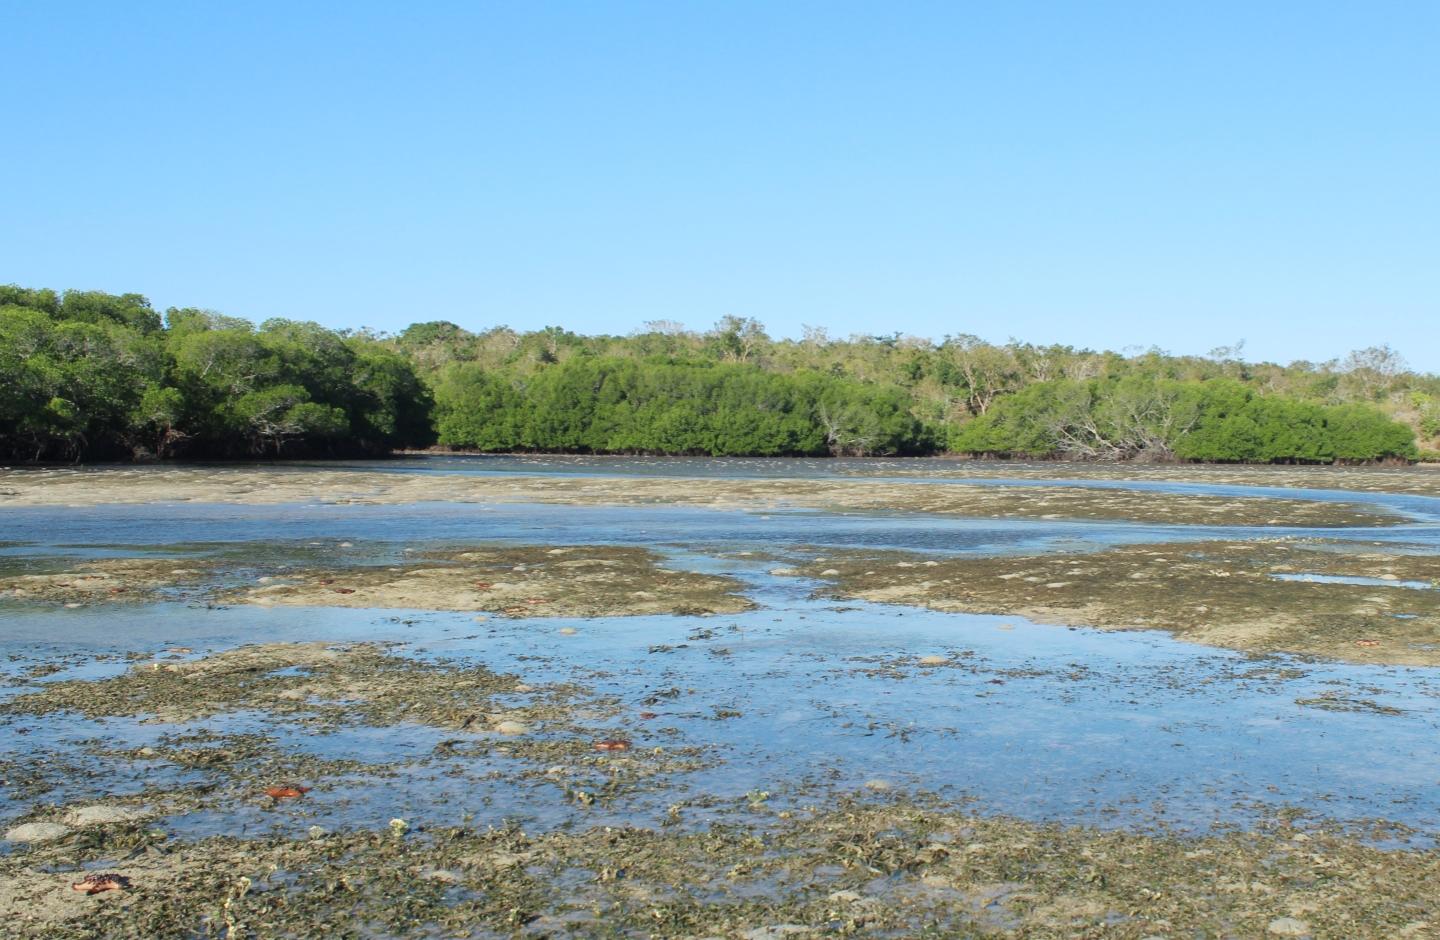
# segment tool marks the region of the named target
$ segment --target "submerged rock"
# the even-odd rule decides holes
[[[758,927],[744,932],[740,936],[746,940],[783,940],[783,938],[795,938],[815,934],[814,928],[797,924],[780,924]]]
[[[807,927],[803,924],[771,924],[765,927],[756,927],[739,935],[746,940],[781,940],[785,937],[801,937],[812,936],[815,932],[815,927]]]
[[[1308,936],[1311,932],[1308,924],[1295,918],[1289,917],[1281,917],[1273,920],[1267,925],[1267,933],[1274,936],[1291,937],[1301,937]]]
[[[4,833],[4,841],[37,844],[57,840],[70,834],[71,828],[56,823],[36,822],[13,827]]]
[[[64,820],[70,825],[80,827],[131,822],[143,819],[150,815],[147,811],[138,808],[101,805],[90,805],[71,808],[65,815]]]

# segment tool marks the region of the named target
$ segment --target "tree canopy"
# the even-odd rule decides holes
[[[1379,345],[1328,363],[1256,364],[1239,360],[1240,343],[1203,356],[1170,356],[1156,349],[1133,355],[1013,342],[993,345],[965,332],[936,341],[894,333],[833,339],[823,327],[807,327],[801,340],[773,339],[757,320],[731,315],[701,333],[670,320],[651,321],[630,336],[582,336],[556,325],[524,333],[501,325],[474,333],[448,318],[416,323],[393,336],[334,330],[302,320],[269,319],[259,324],[195,307],[155,311],[143,295],[0,287],[0,449],[13,461],[203,456],[272,457],[372,455],[433,444],[484,451],[725,455],[906,455],[944,452],[1035,457],[1272,462],[1325,462],[1415,458],[1417,438],[1431,449],[1440,443],[1440,378],[1409,371],[1396,351]]]
[[[170,309],[162,319],[140,295],[34,291],[0,287],[0,446],[11,459],[97,459],[145,456],[329,456],[385,453],[398,448],[432,443],[430,391],[405,356],[370,339],[344,336],[313,323],[271,319],[257,329],[246,321],[194,309]]]

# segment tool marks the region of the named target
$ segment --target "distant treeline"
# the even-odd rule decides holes
[[[898,387],[869,384],[811,371],[777,374],[750,365],[584,356],[553,365],[522,382],[472,363],[461,363],[444,370],[435,390],[440,444],[491,451],[687,454],[750,456],[853,454],[922,454],[936,451],[934,436],[910,413],[910,398]]]
[[[526,333],[499,327],[476,333],[446,321],[419,322],[396,335],[331,330],[309,322],[275,319],[253,324],[206,310],[170,308],[161,316],[142,296],[0,287],[0,450],[9,460],[371,455],[432,445],[487,451],[724,455],[899,455],[943,453],[1093,459],[1295,462],[1413,459],[1418,437],[1432,447],[1440,431],[1440,377],[1411,373],[1387,346],[1361,350],[1341,362],[1277,364],[1243,362],[1238,346],[1203,357],[1177,357],[1154,351],[1133,355],[1016,343],[995,345],[964,334],[935,342],[896,334],[836,339],[809,327],[801,340],[773,340],[756,321],[728,316],[708,332],[690,332],[672,322],[653,322],[629,336],[583,336],[555,327]]]
[[[1117,380],[1055,380],[1034,384],[1000,400],[984,414],[953,429],[948,444],[956,452],[1013,456],[1047,456],[1058,454],[1087,459],[1119,459],[1152,456],[1204,462],[1320,462],[1418,457],[1413,430],[1369,406],[1357,404],[1323,405],[1283,397],[1263,396],[1228,378],[1199,382],[1130,376]]]

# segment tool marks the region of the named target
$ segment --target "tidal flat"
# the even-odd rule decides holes
[[[910,461],[682,461],[452,458],[334,467],[184,467],[4,472],[0,500],[0,915],[14,937],[501,937],[1440,937],[1440,747],[1440,505],[1427,470],[1107,468]]]

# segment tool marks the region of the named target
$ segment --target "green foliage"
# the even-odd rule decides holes
[[[442,373],[435,390],[440,444],[490,451],[526,450],[589,453],[699,454],[721,456],[821,455],[834,453],[889,454],[922,452],[930,447],[920,423],[909,415],[908,397],[898,389],[865,385],[817,373],[777,374],[739,364],[585,357],[574,358],[526,378],[470,364],[454,365]]]
[[[953,430],[949,446],[958,452],[1109,459],[1175,459],[1214,462],[1328,462],[1393,458],[1413,459],[1417,453],[1412,430],[1373,408],[1357,404],[1331,406],[1256,394],[1234,380],[1187,382],[1130,375],[1115,380],[1057,381],[1035,384],[1002,400],[984,415]]]
[[[337,332],[306,321],[273,319],[260,324],[197,308],[170,308],[161,318],[142,295],[0,287],[0,451],[10,460],[96,459],[131,456],[332,456],[379,453],[434,443],[481,450],[730,455],[922,454],[944,449],[965,453],[1101,459],[1320,462],[1415,458],[1417,432],[1427,446],[1440,441],[1440,378],[1408,372],[1396,351],[1378,345],[1328,363],[1250,363],[1239,360],[1240,344],[1215,349],[1208,357],[1171,356],[1155,349],[1132,357],[1055,345],[993,344],[962,332],[935,342],[894,332],[834,339],[821,327],[807,327],[801,340],[773,340],[757,320],[728,315],[703,333],[669,320],[651,321],[630,337],[579,335],[556,325],[525,333],[500,325],[476,333],[442,318],[412,325],[393,337]]]
[[[431,396],[410,363],[398,353],[368,339],[348,338],[312,323],[272,320],[257,330],[246,321],[192,309],[168,311],[164,324],[142,296],[70,291],[63,293],[0,287],[0,448],[8,457],[30,460],[130,456],[383,453],[397,447],[431,444]]]

